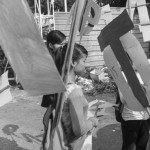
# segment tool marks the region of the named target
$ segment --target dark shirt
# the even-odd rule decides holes
[[[62,48],[60,48],[55,52],[51,49],[49,47],[49,51],[55,63],[59,73],[60,73],[61,76],[62,70],[62,69],[65,57],[66,51],[62,51]],[[41,106],[44,107],[48,107],[49,105],[53,105],[54,108],[56,106],[57,98],[58,93],[57,95],[57,93],[55,94],[44,95],[42,101]]]

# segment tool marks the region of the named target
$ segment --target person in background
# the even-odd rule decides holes
[[[47,34],[46,39],[46,44],[49,51],[51,55],[55,62],[55,56],[59,49],[63,47],[66,43],[66,37],[61,31],[57,30],[52,30]]]
[[[147,145],[149,138],[149,129],[148,122],[149,116],[147,112],[148,111],[134,111],[130,109],[129,108],[121,92],[119,90],[119,93],[120,99],[123,105],[122,116],[121,124],[122,136],[123,143],[122,146],[122,150],[134,150],[134,147],[136,147],[136,150],[146,150]],[[137,76],[141,84],[141,85],[145,91],[146,93],[146,91],[143,84],[139,74],[135,71]],[[133,69],[135,70],[135,68]]]
[[[66,52],[65,50],[63,51],[62,49],[63,47],[66,43],[66,37],[61,31],[57,30],[53,30],[49,32],[46,37],[46,43],[48,50],[52,57],[60,75],[61,75],[61,73],[64,61]],[[49,121],[52,126],[53,122],[54,116],[57,103],[58,92],[54,94],[44,95],[42,99],[42,101],[41,106],[47,108],[46,112],[45,113],[43,118],[44,132],[42,143],[43,147],[46,140],[46,134],[47,136]]]
[[[64,131],[65,143],[69,150],[80,150],[83,144],[85,138],[89,131],[90,132],[95,126],[96,128],[98,124],[98,120],[96,117],[92,117],[88,119],[87,120],[88,103],[86,99],[83,94],[81,87],[78,86],[75,82],[76,76],[80,76],[85,70],[85,61],[88,55],[88,53],[86,49],[81,45],[77,44],[75,44],[73,53],[71,66],[69,71],[67,87],[67,91],[65,93],[65,97],[62,111],[61,120],[63,131]],[[67,49],[67,45],[63,46],[63,50]]]
[[[61,71],[63,63],[65,56],[66,51],[62,51],[62,47],[66,44],[66,37],[61,31],[57,30],[52,30],[47,34],[46,39],[46,44],[49,51],[53,59],[60,74],[61,74]],[[55,106],[57,99],[57,94],[52,94],[48,95],[44,95],[42,101],[41,105],[42,107],[46,107],[46,108],[50,105],[52,105],[54,103]]]
[[[61,75],[62,66],[64,61],[66,50],[65,48],[63,51],[62,47],[67,43],[66,41],[66,37],[61,31],[57,30],[53,30],[49,32],[46,37],[46,44],[49,51],[53,59],[60,74]],[[41,106],[47,108],[50,104],[51,106],[54,100],[54,104],[56,102],[57,98],[57,94],[51,94],[49,95],[44,95],[42,101]],[[82,74],[81,76],[84,77],[91,79],[95,81],[99,79],[96,78],[96,79],[89,73],[85,70]]]

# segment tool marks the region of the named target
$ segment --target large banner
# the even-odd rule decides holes
[[[150,65],[144,52],[144,51],[136,38],[129,32],[134,26],[126,10],[116,18],[105,27],[101,32],[98,38],[99,43],[102,51],[104,51],[104,59],[106,64],[109,69],[111,74],[115,81],[118,86],[119,89],[122,93],[129,108],[135,111],[141,111],[147,109],[150,115],[150,108],[149,110],[150,104],[150,90],[149,85],[150,87],[150,81],[149,77],[150,73]],[[138,73],[141,78],[143,82],[141,84],[136,74]],[[140,85],[143,84],[146,90],[146,92],[144,91],[142,86]],[[135,65],[136,69],[135,71],[134,67]]]
[[[35,95],[44,94],[59,93],[65,90],[65,87],[62,81],[53,61],[42,39],[39,31],[29,7],[25,0],[1,0],[0,3],[0,44],[4,52],[17,76],[23,87],[29,94]]]

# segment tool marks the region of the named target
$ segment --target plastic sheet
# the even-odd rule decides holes
[[[8,0],[1,0],[0,3],[0,44],[4,52],[17,76],[23,87],[29,94],[33,95],[37,95],[57,93],[64,91],[65,87],[57,70],[51,56],[50,55],[45,44],[42,39],[40,33],[33,17],[33,15],[28,6],[27,2],[23,0],[14,0],[16,1]]]

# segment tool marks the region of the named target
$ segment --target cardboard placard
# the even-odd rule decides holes
[[[34,95],[42,95],[46,94],[59,93],[66,90],[64,85],[59,74],[51,56],[46,46],[41,37],[40,33],[33,17],[33,15],[26,1],[24,0],[14,0],[16,1],[8,0],[1,0],[0,3],[0,44],[2,48],[12,67],[23,87],[29,94]]]

